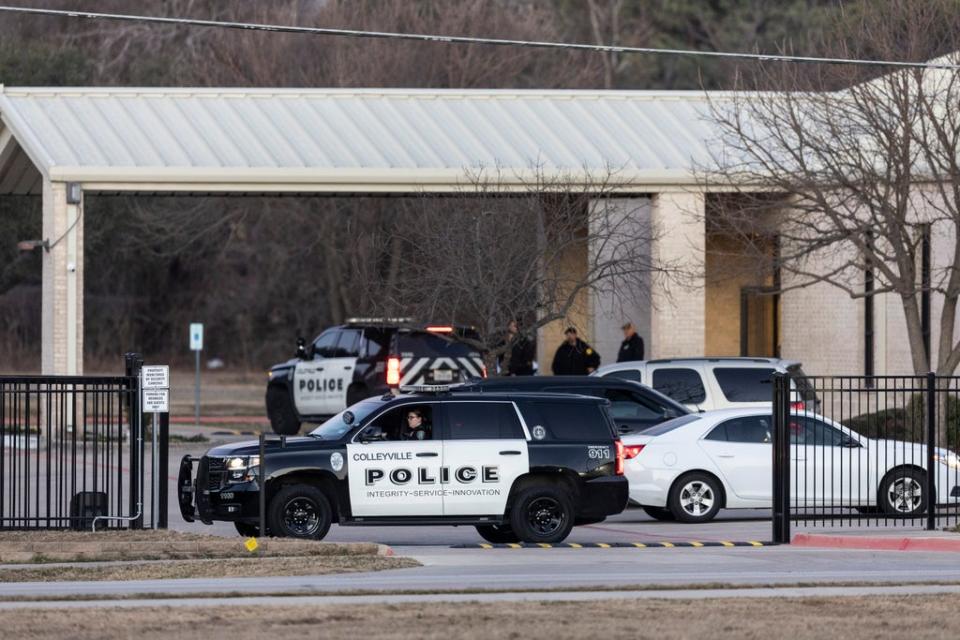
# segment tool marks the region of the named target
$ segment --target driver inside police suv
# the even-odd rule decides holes
[[[407,410],[403,427],[400,434],[400,440],[425,440],[430,439],[430,427],[427,423],[422,409],[418,407],[413,407]]]

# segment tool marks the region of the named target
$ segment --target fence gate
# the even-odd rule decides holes
[[[789,542],[792,523],[824,527],[921,526],[929,530],[957,524],[960,513],[960,459],[956,456],[960,438],[960,378],[934,376],[860,376],[802,377],[781,373],[774,376],[773,439],[773,536],[775,542]]]
[[[166,526],[165,491],[151,490],[153,486],[166,488],[166,439],[148,450],[140,407],[139,377],[142,360],[135,354],[127,354],[125,376],[0,376],[0,529],[78,529]],[[164,462],[153,485],[154,455]]]

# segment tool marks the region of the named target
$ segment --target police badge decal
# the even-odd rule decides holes
[[[338,472],[342,470],[344,464],[344,460],[342,454],[338,452],[333,452],[330,457],[330,462],[331,466],[334,471]]]

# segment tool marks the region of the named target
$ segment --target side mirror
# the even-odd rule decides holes
[[[302,337],[298,337],[296,341],[296,345],[297,345],[295,357],[302,359],[307,359],[307,353],[305,345],[305,339]]]
[[[368,426],[361,432],[359,440],[363,443],[382,441],[386,441],[386,435],[380,426]]]

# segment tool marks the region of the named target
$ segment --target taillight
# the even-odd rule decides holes
[[[624,475],[624,445],[620,440],[616,440],[615,443],[616,450],[615,471],[616,475]]]
[[[632,459],[638,456],[643,449],[644,449],[645,445],[642,444],[638,445],[630,445],[624,446],[624,459],[627,460]]]
[[[481,370],[481,374],[482,378],[486,378],[488,377],[488,373],[486,365],[482,365]]]
[[[397,357],[390,356],[387,361],[386,378],[386,382],[388,386],[395,386],[400,384],[400,359]]]
[[[790,409],[793,411],[803,411],[807,408],[803,401],[798,401],[790,403]]]

